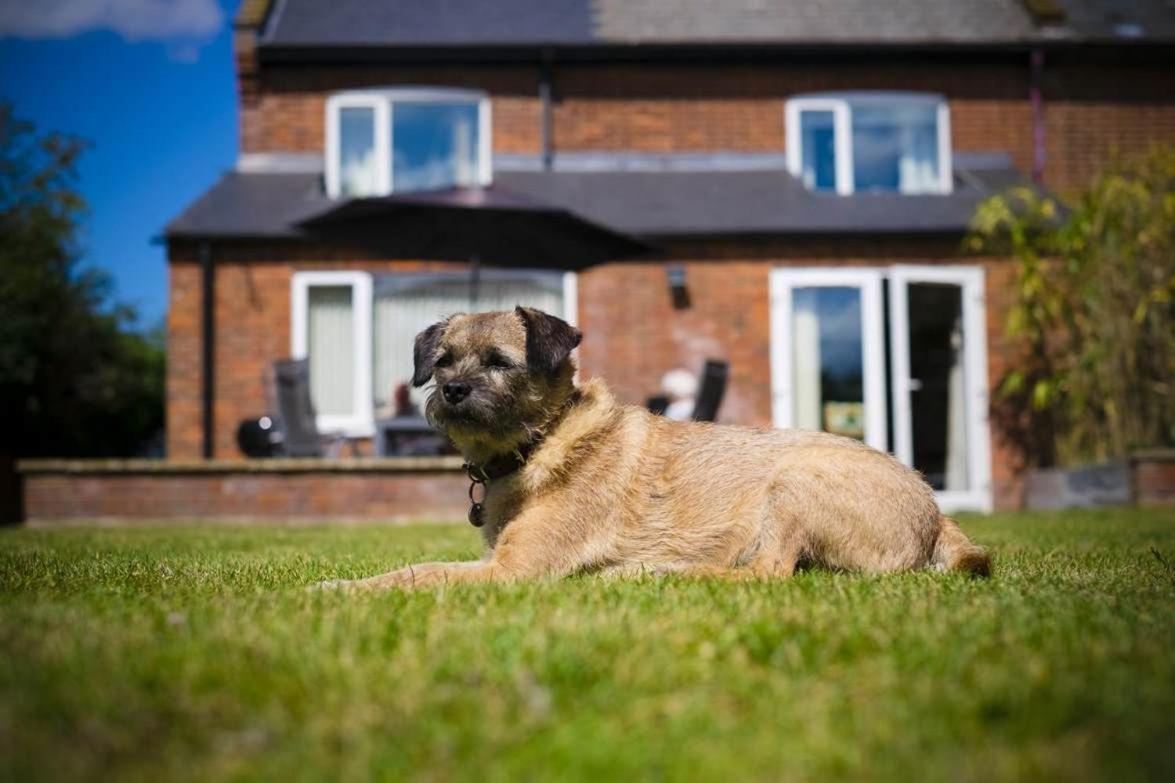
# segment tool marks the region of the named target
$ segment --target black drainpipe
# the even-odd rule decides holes
[[[1033,165],[1032,174],[1034,182],[1038,184],[1043,183],[1044,172],[1046,161],[1046,136],[1044,114],[1044,102],[1042,90],[1043,72],[1045,59],[1043,50],[1038,48],[1031,51],[1030,60],[1030,85],[1029,94],[1032,112],[1033,134]]]
[[[553,166],[552,95],[552,63],[553,57],[550,49],[543,49],[540,67],[539,94],[541,105],[541,139],[542,165],[544,170],[551,170]]]
[[[214,366],[215,350],[215,274],[211,242],[203,240],[199,247],[199,255],[202,277],[202,432],[203,437],[202,452],[205,459],[212,459],[214,452],[214,394],[215,370]]]

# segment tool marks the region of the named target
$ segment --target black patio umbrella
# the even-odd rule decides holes
[[[341,202],[298,223],[312,236],[350,244],[360,244],[397,257],[427,260],[464,261],[503,267],[578,270],[600,263],[643,255],[653,250],[649,245],[575,215],[569,211],[491,186],[353,199]]]

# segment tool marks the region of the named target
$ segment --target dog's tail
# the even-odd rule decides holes
[[[976,576],[989,577],[991,569],[991,559],[986,550],[972,543],[952,519],[939,515],[940,528],[931,559],[931,564],[939,570],[963,572]]]

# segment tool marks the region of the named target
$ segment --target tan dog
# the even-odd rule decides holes
[[[344,586],[417,587],[448,583],[564,576],[582,572],[787,576],[803,565],[877,573],[929,567],[987,575],[990,558],[939,512],[931,489],[916,472],[858,441],[822,433],[675,422],[615,401],[601,381],[574,386],[572,353],[582,335],[564,321],[536,310],[518,308],[512,312],[454,316],[417,336],[414,384],[436,383],[426,405],[428,417],[450,437],[479,476],[489,474],[481,519],[488,550],[482,561],[459,563],[425,563]]]

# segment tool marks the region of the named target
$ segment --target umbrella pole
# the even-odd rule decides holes
[[[476,311],[479,290],[480,274],[480,257],[475,255],[471,258],[471,262],[469,286],[470,309]]]

